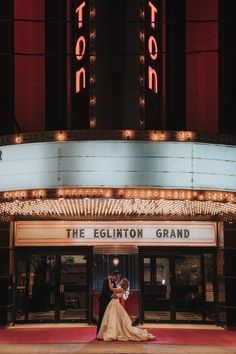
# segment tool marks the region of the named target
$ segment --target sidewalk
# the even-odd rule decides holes
[[[43,344],[39,345],[0,345],[0,354],[156,354],[154,353],[161,354],[236,354],[236,347],[222,347],[208,346],[172,345],[164,344],[166,345],[158,344],[133,344],[129,345],[128,343],[124,344],[103,343],[98,345],[88,344],[66,344],[54,345],[56,344],[47,345]]]
[[[78,354],[149,354],[153,353],[162,354],[236,354],[236,331],[227,331],[220,327],[215,326],[197,325],[164,325],[159,324],[147,326],[155,334],[158,340],[154,341],[137,343],[137,342],[104,342],[96,340],[95,333],[95,327],[82,324],[52,324],[42,325],[38,324],[36,325],[19,325],[6,329],[0,330],[0,354]]]

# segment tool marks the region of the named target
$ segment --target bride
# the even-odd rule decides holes
[[[106,309],[97,338],[106,341],[118,340],[121,341],[143,341],[155,339],[153,335],[144,330],[137,327],[133,327],[130,318],[128,314],[120,303],[119,299],[122,298],[125,293],[129,287],[129,281],[125,278],[120,281],[120,288],[113,288],[111,280],[109,277],[109,287],[113,294],[113,298],[109,303]]]

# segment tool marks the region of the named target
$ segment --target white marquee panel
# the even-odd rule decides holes
[[[231,191],[236,191],[236,147],[229,146],[187,142],[147,142],[125,141],[75,141],[71,142],[51,142],[13,145],[1,147],[2,157],[0,164],[0,191],[43,188],[56,188],[64,186],[91,187],[107,187],[116,188],[133,187],[160,188],[224,190]]]

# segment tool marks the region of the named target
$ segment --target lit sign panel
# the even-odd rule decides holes
[[[80,223],[76,222],[26,221],[20,221],[15,223],[15,246],[24,246],[37,245],[41,246],[56,245],[85,245],[112,244],[141,245],[196,246],[216,246],[217,242],[216,223],[212,222],[154,222],[111,222],[90,222]]]
[[[47,142],[6,146],[1,146],[2,156],[0,163],[0,191],[24,189],[23,190],[38,188],[59,188],[65,186],[92,187],[125,188],[144,187],[173,189],[210,190],[236,191],[236,147],[232,146],[184,142],[169,142],[103,141],[63,141],[62,143],[52,142]]]
[[[89,1],[87,0],[84,1],[80,0],[73,0],[73,20],[74,24],[73,39],[73,65],[74,77],[73,82],[74,109],[75,125],[79,128],[87,128],[89,124],[90,106],[90,60],[90,53],[89,32],[90,28],[89,13]]]
[[[160,45],[160,37],[161,39],[160,30],[161,27],[160,22],[160,2],[157,0],[153,0],[149,1],[146,1],[145,16],[145,63],[144,61],[145,69],[145,80],[146,84],[145,91],[145,117],[147,122],[146,127],[147,129],[155,127],[159,127],[158,120],[159,122],[160,102],[159,92],[160,70],[160,56],[158,53]]]

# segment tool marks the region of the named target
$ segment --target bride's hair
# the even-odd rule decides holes
[[[124,289],[124,293],[123,296],[124,300],[128,300],[127,299],[129,296],[129,282],[127,278],[123,278],[120,283],[122,283],[122,288]]]
[[[122,282],[122,287],[123,287],[125,291],[129,288],[129,282],[127,278],[123,278],[120,283]]]

